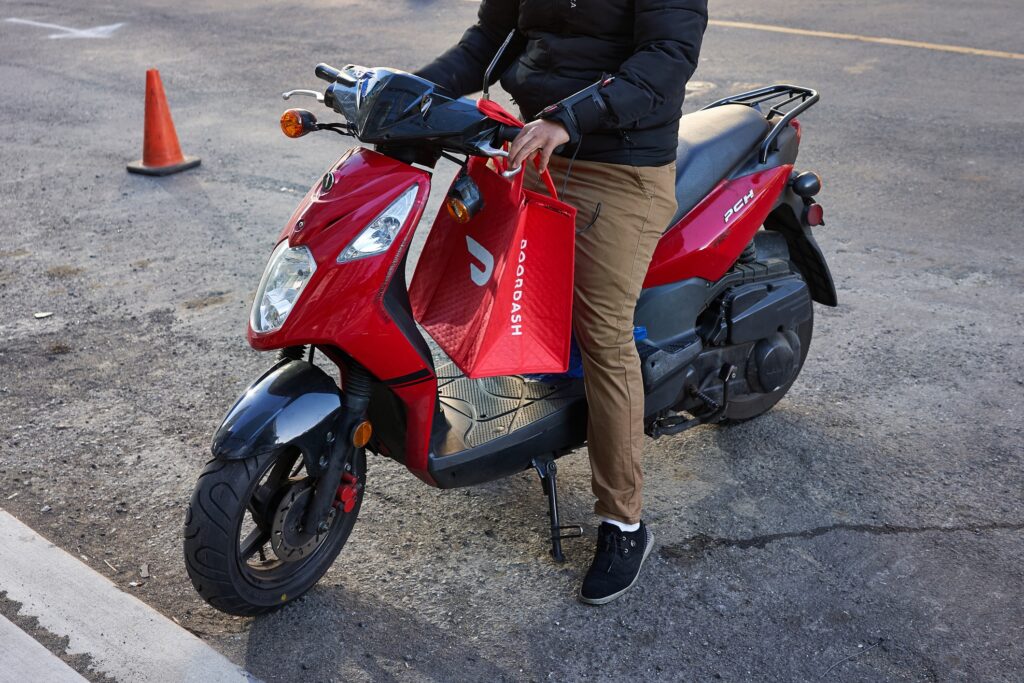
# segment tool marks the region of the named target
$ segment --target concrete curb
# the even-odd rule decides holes
[[[0,546],[0,590],[6,591],[9,598],[22,604],[22,613],[38,618],[40,626],[58,635],[69,637],[69,654],[89,654],[97,670],[119,681],[166,683],[182,681],[226,682],[253,681],[253,677],[190,633],[134,597],[123,592],[107,579],[43,538],[5,511],[0,510],[0,536],[6,540]],[[7,639],[5,634],[0,660],[20,661],[31,653],[6,654]],[[40,679],[27,678],[22,680],[66,680],[52,678]]]
[[[0,617],[0,681],[45,681],[49,683],[81,683],[86,680],[59,658],[7,619]]]

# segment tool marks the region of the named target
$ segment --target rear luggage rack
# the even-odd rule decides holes
[[[716,101],[701,109],[705,110],[729,104],[742,104],[761,111],[761,104],[778,99],[783,100],[772,106],[765,116],[770,120],[775,116],[781,116],[761,143],[759,149],[759,159],[762,164],[766,162],[771,150],[771,146],[778,136],[790,123],[794,118],[818,102],[820,98],[818,92],[812,89],[797,86],[780,84],[750,91]],[[798,103],[790,109],[784,109],[795,103]]]

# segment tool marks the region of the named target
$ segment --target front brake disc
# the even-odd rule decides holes
[[[320,532],[308,533],[303,528],[302,524],[306,509],[313,495],[314,490],[307,478],[292,484],[284,495],[275,512],[272,523],[271,542],[274,552],[281,561],[292,562],[304,559],[318,547],[330,532],[330,526],[336,514],[336,510],[332,507],[328,521],[327,530]]]

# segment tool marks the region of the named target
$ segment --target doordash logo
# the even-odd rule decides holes
[[[512,336],[522,336],[523,317],[521,300],[523,295],[523,285],[524,281],[527,239],[521,240],[520,251],[516,261],[516,277],[513,286],[512,300],[510,317],[511,333]]]
[[[478,286],[482,287],[486,285],[490,279],[493,272],[494,264],[494,257],[486,248],[471,237],[467,235],[466,240],[468,250],[471,255],[478,260],[483,267],[482,269],[473,263],[470,263],[470,272],[471,280]]]

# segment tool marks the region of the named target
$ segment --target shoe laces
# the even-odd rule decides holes
[[[627,559],[631,552],[635,552],[637,545],[635,539],[631,539],[623,532],[616,528],[615,530],[604,533],[599,540],[599,546],[601,551],[610,555],[606,573],[610,573],[614,565],[616,559]]]

